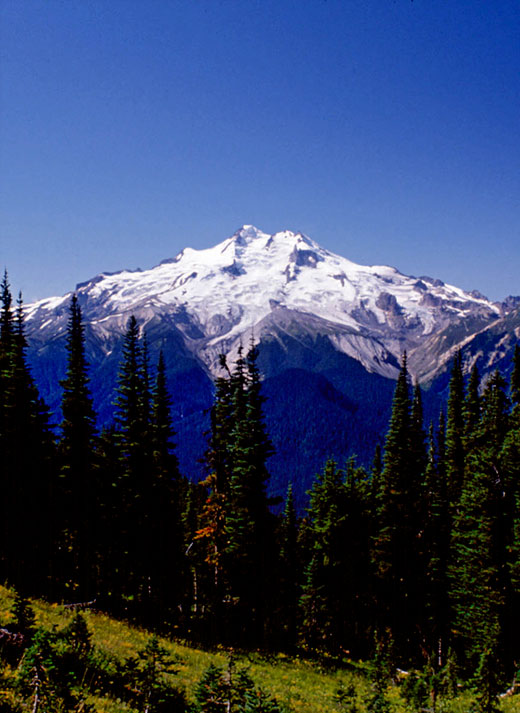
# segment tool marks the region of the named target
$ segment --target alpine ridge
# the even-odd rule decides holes
[[[414,350],[432,335],[450,326],[466,322],[487,324],[502,315],[503,309],[478,293],[468,293],[430,277],[411,278],[388,266],[361,266],[328,251],[303,234],[285,231],[269,235],[250,225],[245,225],[229,238],[207,250],[185,249],[174,258],[146,271],[124,271],[113,274],[104,273],[75,288],[85,319],[102,341],[112,332],[122,330],[130,314],[135,314],[143,327],[156,318],[169,317],[182,335],[191,352],[197,355],[211,373],[215,373],[220,352],[231,353],[238,342],[269,333],[278,322],[284,330],[293,321],[312,323],[311,331],[323,330],[337,349],[359,360],[368,371],[395,378],[398,361],[403,350],[409,351],[412,372]],[[54,336],[64,329],[66,309],[71,295],[41,301],[29,307],[27,313],[30,331]]]

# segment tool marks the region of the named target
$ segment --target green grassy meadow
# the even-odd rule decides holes
[[[312,661],[282,654],[268,655],[258,652],[243,653],[227,649],[203,650],[188,645],[181,641],[160,637],[160,644],[175,658],[177,672],[173,678],[175,684],[185,690],[189,702],[193,702],[193,690],[210,663],[220,667],[227,667],[230,655],[234,657],[236,664],[247,668],[255,683],[275,698],[288,713],[369,713],[372,690],[368,664],[346,660],[340,666]],[[92,635],[92,642],[99,650],[120,660],[133,656],[150,638],[149,632],[94,611],[85,611],[84,615]],[[73,615],[71,611],[59,605],[37,600],[32,602],[37,626],[59,630],[69,623]],[[135,711],[122,701],[100,696],[92,689],[88,701],[97,713],[129,713]],[[473,694],[467,691],[461,693],[455,698],[438,702],[437,710],[441,713],[468,713],[472,710]],[[399,686],[389,685],[387,695],[390,713],[416,713],[402,698]],[[13,592],[0,586],[0,626],[8,628],[13,616],[10,612],[14,597]],[[520,713],[520,695],[502,698],[499,709],[505,713]],[[5,687],[0,692],[0,702],[6,711],[14,693]],[[5,663],[3,669],[3,681],[16,673]],[[341,701],[337,693],[342,690],[349,692],[348,700]]]

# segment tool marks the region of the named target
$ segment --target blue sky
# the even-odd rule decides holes
[[[27,300],[65,292],[100,271],[152,266],[188,245],[201,249],[224,239],[245,222],[269,232],[285,229],[301,230],[329,249],[363,264],[391,264],[407,274],[428,274],[467,289],[478,289],[494,299],[520,293],[520,7],[517,0],[99,0],[3,0],[0,6],[0,263],[8,268],[14,290],[23,289]]]

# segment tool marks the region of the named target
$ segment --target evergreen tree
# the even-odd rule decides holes
[[[118,471],[116,485],[119,503],[117,511],[113,512],[119,531],[119,550],[116,555],[116,575],[119,580],[118,588],[123,594],[126,611],[139,604],[149,590],[149,558],[148,549],[150,545],[148,523],[151,485],[150,466],[152,455],[150,400],[148,389],[148,365],[143,353],[139,327],[135,318],[131,315],[124,339],[115,404],[115,435],[118,448]]]
[[[195,704],[193,709],[194,713],[281,713],[281,709],[275,700],[259,687],[257,687],[246,669],[236,667],[234,661],[230,658],[226,671],[211,664],[204,672],[195,689]]]
[[[382,498],[383,488],[382,474],[383,466],[383,459],[381,445],[378,443],[375,448],[371,472],[371,495],[372,507],[374,511],[374,515],[379,506],[378,503],[381,496]]]
[[[373,540],[372,555],[377,577],[376,593],[380,628],[390,628],[398,650],[405,658],[416,651],[417,631],[423,616],[421,590],[424,574],[424,565],[419,539],[422,528],[421,509],[422,474],[419,470],[419,409],[416,401],[413,422],[407,362],[405,353],[395,389],[390,424],[386,439],[381,493],[377,515],[378,527]],[[404,611],[408,613],[404,619],[400,614]]]
[[[260,378],[256,365],[257,351],[252,348],[245,359],[241,350],[232,372],[228,369],[225,357],[221,357],[221,365],[225,375],[217,379],[215,400],[211,415],[212,428],[207,459],[209,474],[205,482],[209,492],[197,537],[205,547],[207,562],[213,570],[213,625],[221,626],[232,640],[240,640],[242,644],[263,641],[266,616],[265,608],[270,596],[266,588],[270,582],[267,566],[272,559],[274,520],[270,513],[266,490],[267,472],[266,461],[271,449],[263,422]]]
[[[510,382],[510,396],[513,407],[517,412],[520,406],[520,347],[518,343],[515,346],[513,361],[513,365]]]
[[[152,389],[146,338],[141,339],[137,321],[131,316],[124,340],[116,398],[116,417],[113,438],[115,448],[106,443],[116,470],[111,512],[113,520],[112,526],[119,531],[119,544],[111,553],[113,564],[110,576],[112,587],[121,590],[126,611],[139,612],[140,619],[156,626],[177,622],[184,598],[185,574],[182,525],[181,520],[183,508],[182,500],[184,488],[178,469],[170,409],[171,404],[166,381],[166,367],[163,355],[159,354],[155,382]]]
[[[0,300],[2,304],[0,315],[0,452],[2,459],[2,480],[1,519],[2,534],[0,544],[0,557],[1,569],[4,577],[8,570],[10,556],[9,547],[9,539],[12,535],[11,530],[11,518],[15,485],[15,476],[11,460],[10,435],[11,437],[10,411],[12,404],[12,398],[10,392],[14,357],[12,298],[7,274],[5,270],[0,288]]]
[[[268,586],[271,580],[268,564],[272,559],[274,523],[269,511],[266,489],[268,474],[266,461],[273,449],[266,435],[263,417],[260,377],[256,364],[257,350],[252,346],[244,360],[240,351],[231,379],[233,415],[233,426],[231,434],[231,466],[229,478],[229,506],[226,516],[225,532],[227,540],[225,552],[225,563],[230,594],[235,603],[231,614],[238,629],[237,634],[245,642],[261,642],[264,636],[265,606],[269,599]]]
[[[227,582],[223,559],[227,542],[226,525],[227,514],[229,507],[229,485],[231,466],[232,439],[231,432],[234,421],[233,412],[231,374],[225,356],[220,355],[220,364],[223,374],[216,379],[214,399],[210,414],[211,426],[209,437],[209,446],[205,457],[208,474],[202,484],[206,491],[206,499],[200,515],[194,539],[195,549],[191,559],[194,566],[198,554],[207,566],[207,573],[199,566],[194,573],[199,583],[206,581],[204,605],[201,600],[201,586],[197,587],[197,610],[209,612],[211,638],[218,639],[220,629],[225,626],[222,608],[227,596]]]
[[[453,360],[449,390],[446,431],[446,448],[445,457],[449,499],[452,508],[456,508],[462,490],[464,474],[464,448],[463,444],[464,422],[463,418],[464,386],[462,368],[462,356],[459,350]]]
[[[2,370],[0,389],[0,445],[2,456],[3,486],[3,501],[2,524],[3,528],[2,565],[4,580],[16,585],[23,594],[44,592],[46,586],[51,554],[49,524],[50,497],[49,486],[53,464],[54,446],[46,407],[40,398],[26,362],[25,352],[26,348],[21,295],[18,304],[15,318],[12,312],[12,301],[6,275],[4,277],[1,293],[3,306],[1,319],[0,360]]]
[[[171,400],[168,392],[166,378],[166,368],[163,354],[160,351],[152,399],[152,416],[151,429],[153,457],[149,474],[151,481],[147,534],[149,539],[148,558],[149,556],[150,586],[156,615],[177,619],[180,606],[183,602],[186,578],[183,536],[181,519],[184,508],[183,499],[185,489],[178,470],[178,463],[175,453],[174,432],[171,415]]]
[[[507,608],[508,590],[506,561],[507,535],[505,530],[507,501],[505,495],[507,489],[504,470],[500,462],[500,453],[507,426],[508,405],[503,378],[496,372],[489,380],[482,397],[482,417],[476,440],[476,446],[466,457],[466,471],[461,496],[453,525],[452,542],[452,563],[450,567],[451,591],[454,614],[454,630],[469,670],[475,671],[482,651],[493,650],[496,654],[496,671],[504,671],[504,629],[502,625]]]
[[[186,702],[183,692],[167,683],[169,678],[177,673],[174,659],[160,643],[156,636],[152,636],[143,648],[139,650],[136,658],[127,660],[126,665],[129,680],[135,693],[136,702],[144,713],[179,713],[186,710]]]
[[[412,464],[413,471],[418,479],[424,472],[427,461],[427,455],[425,443],[425,434],[423,424],[423,415],[422,394],[420,386],[416,383],[414,389],[411,410],[410,435],[410,441]],[[421,487],[417,487],[418,494]],[[416,504],[420,506],[420,499]]]
[[[367,604],[366,597],[360,597],[360,592],[368,590],[368,558],[369,538],[367,497],[365,488],[366,474],[349,463],[346,474],[338,469],[334,461],[329,461],[313,485],[308,513],[310,546],[301,601],[302,617],[302,639],[308,648],[327,650],[336,653],[347,650],[358,654],[366,652]]]
[[[88,367],[85,354],[84,333],[81,310],[75,293],[71,298],[66,346],[67,350],[67,369],[65,378],[61,383],[63,393],[61,406],[63,417],[61,428],[61,437],[58,448],[60,468],[60,479],[62,522],[62,550],[71,556],[71,562],[67,563],[69,571],[67,577],[74,589],[78,589],[77,596],[83,599],[89,599],[95,590],[94,576],[95,544],[98,540],[97,525],[98,515],[96,505],[96,469],[94,460],[95,446],[95,424],[96,420],[89,388]]]
[[[516,633],[520,626],[520,400],[519,382],[520,376],[520,351],[517,346],[515,352],[510,384],[510,394],[513,408],[509,416],[509,428],[504,440],[500,456],[500,471],[503,476],[503,485],[504,521],[503,528],[505,543],[505,564],[507,573],[506,604],[502,625],[504,632],[505,656],[510,661],[516,661],[520,656],[520,644]]]
[[[143,358],[139,327],[134,316],[130,316],[124,340],[122,357],[118,377],[118,386],[115,404],[115,420],[123,458],[126,462],[126,475],[130,478],[136,478],[142,471],[144,458],[149,455],[146,451],[147,442],[145,437],[149,430],[150,412],[146,407],[149,403],[147,362]],[[133,497],[138,497],[134,484]]]
[[[477,429],[480,419],[481,402],[479,393],[480,379],[478,369],[475,364],[472,370],[468,384],[463,408],[464,428],[464,437],[467,448],[471,448],[471,440]]]
[[[506,383],[499,371],[495,371],[488,380],[482,396],[482,411],[481,428],[478,434],[477,446],[476,450],[484,448],[494,456],[496,458],[501,447],[509,427],[509,410],[510,404],[506,392]]]
[[[443,464],[439,457],[438,439],[435,439],[433,425],[430,425],[428,460],[424,475],[425,518],[423,548],[425,553],[426,573],[424,588],[426,623],[425,639],[426,647],[433,658],[435,669],[444,663],[448,651],[450,614],[447,571],[449,556],[450,530],[449,505]]]
[[[159,354],[152,404],[152,430],[154,463],[157,470],[175,480],[179,477],[177,459],[174,452],[175,448],[175,433],[173,427],[171,413],[171,400],[167,387],[165,362],[162,350]]]
[[[274,618],[271,628],[277,635],[275,639],[277,646],[290,650],[296,647],[298,618],[298,602],[300,595],[301,582],[302,562],[298,540],[298,521],[292,494],[292,484],[289,484],[286,498],[284,511],[280,520],[278,534],[278,556],[276,604],[273,608],[274,612]]]
[[[11,629],[22,634],[30,639],[35,623],[35,616],[34,611],[27,598],[22,596],[15,590],[15,595],[11,611],[14,618],[13,626],[11,626]]]

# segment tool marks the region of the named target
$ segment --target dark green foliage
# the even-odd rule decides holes
[[[351,684],[345,687],[340,686],[335,693],[334,697],[338,704],[342,713],[358,713],[360,709],[359,708],[356,701],[356,690],[355,685]]]
[[[232,373],[228,368],[225,358],[221,356],[221,366],[226,376],[217,380],[217,388],[212,415],[212,426],[207,461],[209,472],[205,484],[208,488],[208,496],[197,536],[206,552],[205,560],[212,569],[213,598],[209,604],[213,613],[213,624],[221,629],[221,634],[248,644],[261,642],[265,636],[266,608],[270,599],[269,587],[270,581],[268,569],[274,542],[274,520],[269,511],[266,489],[267,474],[266,461],[272,449],[264,429],[259,375],[256,365],[256,350],[252,347],[244,359],[241,351]]]
[[[366,651],[366,637],[368,625],[367,599],[359,596],[359,591],[367,591],[369,584],[368,556],[369,546],[369,519],[366,500],[366,473],[361,469],[356,469],[353,462],[349,462],[346,473],[338,469],[334,461],[329,461],[317,479],[311,492],[307,526],[308,558],[301,601],[303,642],[311,649],[325,649],[335,653],[351,651],[355,656]]]
[[[422,393],[418,383],[414,387],[411,411],[410,434],[410,441],[412,465],[413,472],[419,477],[423,473],[426,466],[427,458],[423,420]]]
[[[382,496],[383,488],[382,477],[383,463],[383,459],[381,445],[377,444],[375,449],[371,472],[371,505],[375,512],[378,506],[378,499]]]
[[[21,694],[32,701],[37,697],[43,710],[64,711],[73,709],[78,703],[84,699],[86,692],[79,691],[77,687],[82,680],[89,664],[86,658],[69,647],[62,635],[39,629],[35,634],[30,647],[26,650],[17,674],[17,687]]]
[[[481,413],[481,401],[479,393],[480,379],[477,367],[473,366],[467,388],[463,411],[464,421],[464,436],[467,448],[479,424]]]
[[[509,423],[509,401],[506,392],[506,384],[503,378],[497,370],[490,378],[487,383],[482,396],[482,411],[481,426],[478,433],[478,446],[486,451],[496,457],[501,447],[507,432]]]
[[[145,409],[149,401],[149,395],[147,389],[147,364],[143,357],[139,327],[134,316],[129,319],[123,345],[122,359],[118,377],[118,389],[115,403],[116,407],[116,423],[123,453],[129,461],[128,469],[136,468],[142,456],[143,437],[148,429],[150,413]]]
[[[423,585],[425,564],[420,539],[424,521],[421,464],[425,459],[419,393],[417,391],[412,405],[406,358],[405,354],[396,386],[389,428],[385,443],[384,466],[381,478],[381,486],[377,501],[377,528],[373,536],[372,557],[377,577],[376,594],[380,627],[385,628],[389,627],[395,636],[397,649],[407,658],[416,645],[414,641],[424,615],[420,593]],[[408,614],[403,622],[402,611]]]
[[[367,710],[371,713],[390,713],[391,708],[387,695],[387,689],[391,681],[393,674],[393,641],[388,631],[382,636],[376,636],[376,641],[375,652],[370,673],[371,684],[372,692],[367,701]]]
[[[455,357],[452,366],[447,413],[446,434],[446,444],[445,459],[449,502],[455,507],[461,493],[464,475],[464,450],[463,443],[464,423],[463,418],[464,386],[462,368],[462,356],[459,351]]]
[[[146,536],[148,539],[147,556],[151,588],[151,605],[155,611],[154,622],[161,625],[168,621],[177,623],[179,606],[186,600],[184,592],[187,577],[182,526],[183,501],[186,487],[179,473],[177,459],[175,455],[175,433],[173,429],[171,415],[171,400],[168,392],[164,358],[161,351],[158,360],[151,404],[151,447],[152,457],[148,467],[149,491],[147,504]]]
[[[203,674],[195,689],[195,702],[194,711],[208,713],[220,713],[225,710],[225,685],[222,676],[222,671],[212,663]]]
[[[15,596],[11,611],[14,618],[14,622],[11,628],[13,631],[21,633],[26,637],[30,638],[35,624],[35,617],[34,612],[30,604],[28,599],[22,596],[15,590]]]
[[[497,694],[499,690],[499,683],[496,668],[496,658],[492,649],[486,649],[481,653],[477,670],[475,675],[474,682],[476,693],[476,702],[475,713],[498,713],[498,703]]]
[[[441,433],[436,439],[432,425],[429,434],[429,445],[428,460],[424,476],[424,526],[423,543],[425,562],[426,585],[424,589],[426,632],[428,651],[436,651],[443,660],[449,637],[450,615],[450,605],[448,595],[448,579],[447,575],[450,543],[450,513],[444,469],[444,464],[440,456],[440,447]]]
[[[419,711],[427,708],[430,701],[430,694],[428,677],[428,672],[424,672],[410,671],[406,677],[401,687],[401,691],[403,696],[407,702],[413,709]]]
[[[298,602],[301,592],[303,559],[298,540],[298,533],[299,525],[292,495],[292,486],[289,484],[286,498],[284,511],[280,521],[277,535],[278,553],[278,566],[274,571],[277,581],[276,604],[274,609],[272,629],[277,633],[274,642],[277,647],[289,650],[296,647],[298,622]]]
[[[77,612],[68,626],[60,631],[37,629],[31,642],[24,652],[9,685],[13,684],[25,703],[24,711],[30,702],[31,710],[37,705],[39,710],[55,713],[76,710],[89,712],[94,710],[85,700],[92,692],[124,700],[133,707],[149,713],[180,713],[186,710],[186,700],[183,692],[171,682],[171,677],[175,672],[172,661],[154,636],[134,658],[121,662],[101,652],[93,645],[90,631],[83,615]]]
[[[185,696],[179,688],[171,685],[170,679],[176,672],[174,660],[159,643],[158,638],[153,635],[144,648],[138,651],[137,657],[126,660],[123,669],[123,677],[127,688],[130,692],[129,701],[135,706],[147,713],[173,713],[185,711],[186,707]]]
[[[52,509],[50,499],[54,446],[45,406],[41,401],[29,371],[25,356],[26,344],[24,332],[22,303],[20,299],[14,316],[7,275],[4,275],[0,295],[2,303],[0,339],[0,444],[2,479],[0,558],[0,577],[14,585],[23,593],[43,591],[46,586],[51,556],[51,535]]]
[[[233,426],[230,443],[232,460],[229,475],[229,504],[225,528],[227,543],[225,555],[232,597],[237,596],[252,616],[251,626],[257,625],[261,631],[262,610],[265,599],[266,570],[271,524],[266,491],[268,475],[266,461],[272,450],[264,428],[259,374],[256,365],[257,352],[252,346],[245,360],[239,355],[231,380],[232,388]]]
[[[92,649],[91,633],[90,632],[86,621],[81,612],[76,612],[69,626],[63,631],[63,635],[73,651],[81,656],[87,655]]]
[[[94,574],[95,564],[95,549],[99,539],[99,527],[96,504],[96,479],[98,475],[95,460],[95,415],[89,390],[88,367],[85,356],[83,323],[81,310],[75,293],[71,298],[67,336],[67,370],[65,379],[61,383],[63,393],[61,407],[63,418],[61,426],[61,436],[58,447],[59,469],[59,478],[56,486],[57,516],[55,525],[59,551],[63,555],[58,563],[58,576],[65,581],[69,591],[66,595],[88,600],[95,592]]]
[[[467,465],[468,473],[454,524],[452,538],[452,564],[450,568],[451,592],[454,615],[453,625],[456,636],[462,644],[466,659],[470,666],[476,666],[479,652],[490,647],[496,650],[500,636],[500,623],[505,604],[504,595],[503,568],[504,550],[500,515],[502,491],[493,459],[490,455],[479,452],[469,456]]]
[[[517,343],[515,347],[513,362],[513,366],[510,383],[510,395],[511,401],[514,407],[520,406],[520,347]]]
[[[236,667],[231,657],[226,670],[217,667],[211,664],[203,674],[195,689],[195,703],[192,709],[192,713],[282,713],[276,701],[260,688],[256,686],[246,669]]]
[[[166,377],[166,368],[163,354],[161,350],[158,358],[156,379],[153,392],[152,407],[152,435],[154,464],[159,473],[178,480],[178,464],[174,453],[175,445],[174,440],[175,434],[172,423],[171,412],[171,399],[168,392]]]
[[[118,600],[117,605],[124,611],[133,615],[137,614],[152,625],[161,626],[175,621],[184,598],[185,578],[184,550],[181,524],[183,487],[178,470],[170,409],[171,403],[166,384],[166,369],[163,355],[159,354],[156,377],[152,394],[148,351],[135,318],[131,316],[124,340],[117,395],[115,428],[103,435],[104,469],[112,480],[112,487],[105,490],[104,498],[105,518],[105,537],[113,546],[107,556],[108,564],[105,586]]]
[[[452,678],[452,669],[451,660],[449,656],[446,665],[441,667],[435,653],[421,670],[411,670],[405,677],[401,686],[401,693],[413,710],[422,711],[431,711],[435,713],[439,710],[439,699],[448,699],[456,692],[456,682]]]
[[[343,554],[343,525],[347,516],[345,505],[344,473],[338,469],[335,461],[329,461],[321,474],[317,478],[310,494],[309,523],[312,541],[301,602],[303,618],[303,639],[309,648],[328,648],[333,647],[338,638],[342,639],[340,632],[342,625],[343,602],[338,599],[344,579],[348,575],[339,564]],[[335,576],[341,577],[341,581],[334,581]]]

